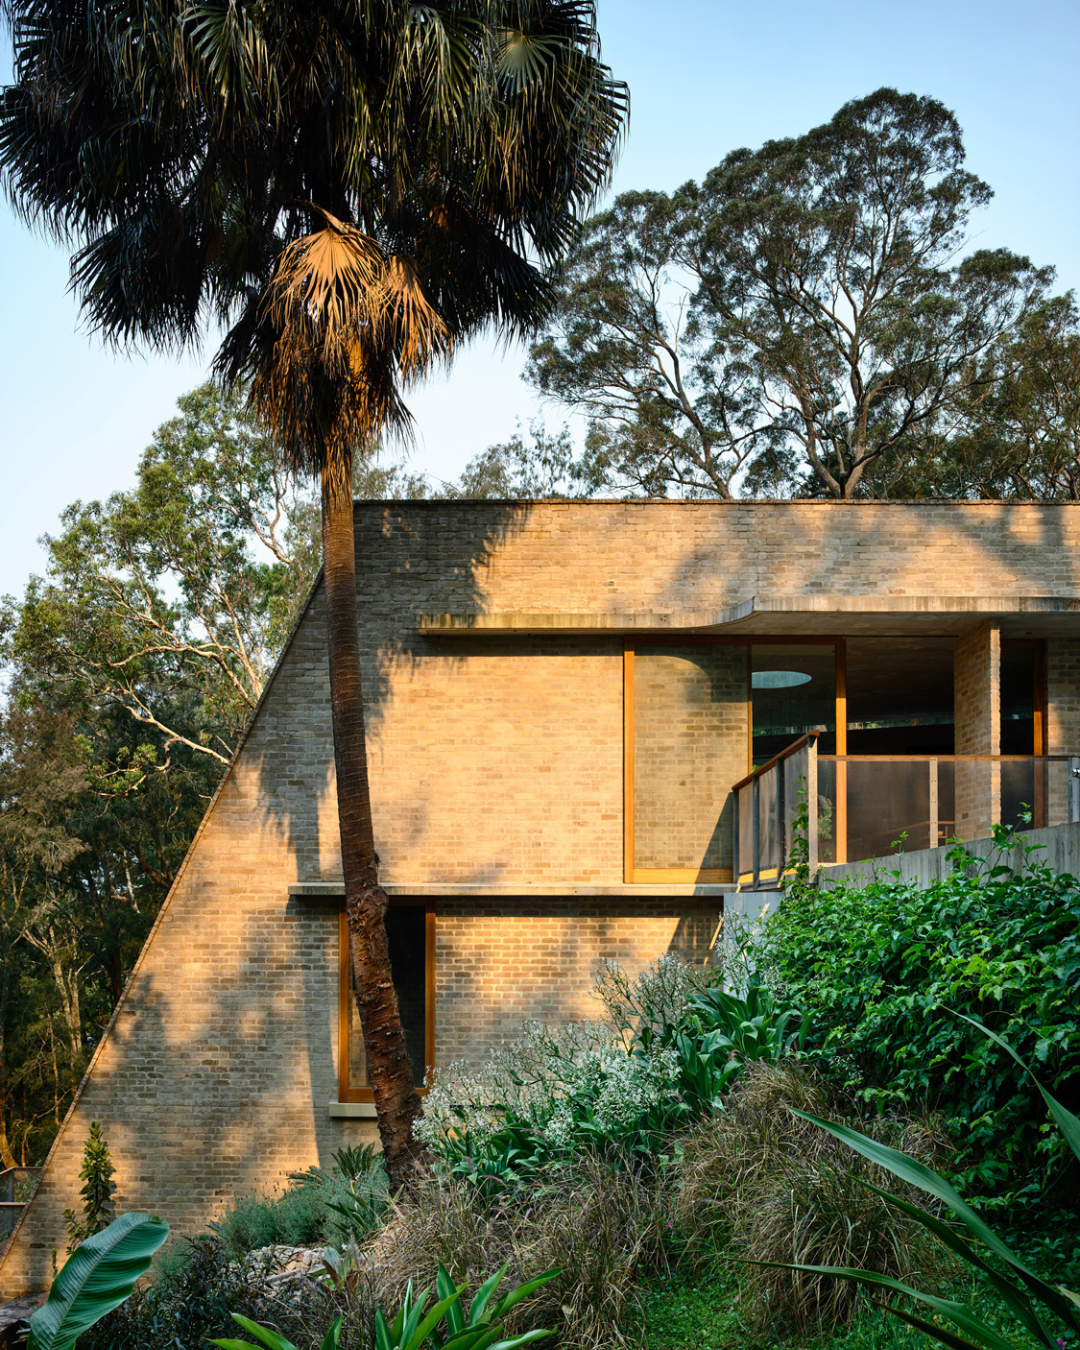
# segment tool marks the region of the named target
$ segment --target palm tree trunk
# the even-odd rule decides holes
[[[322,513],[329,666],[339,823],[352,970],[385,1163],[393,1189],[408,1183],[416,1147],[412,1138],[412,1123],[420,1108],[393,984],[385,922],[387,896],[379,885],[367,768],[356,593],[354,528],[350,472],[340,476],[324,470],[322,481]]]

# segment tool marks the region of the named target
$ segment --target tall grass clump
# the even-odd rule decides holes
[[[748,1323],[759,1331],[771,1326],[801,1333],[820,1327],[834,1328],[851,1319],[857,1294],[850,1285],[813,1275],[775,1268],[772,1264],[853,1265],[906,1279],[916,1276],[933,1285],[948,1279],[950,1268],[919,1224],[887,1203],[867,1183],[909,1199],[922,1197],[793,1113],[793,1109],[859,1123],[866,1133],[926,1161],[939,1160],[946,1152],[945,1140],[932,1120],[907,1117],[860,1120],[854,1104],[824,1078],[796,1064],[750,1064],[728,1098],[727,1108],[685,1135],[678,1167],[677,1226],[690,1251],[709,1255],[720,1249],[743,1264],[740,1296]]]
[[[671,1227],[671,1178],[626,1155],[618,1160],[585,1150],[573,1167],[558,1168],[536,1186],[505,1194],[490,1204],[470,1178],[445,1172],[424,1174],[367,1252],[375,1300],[384,1307],[397,1304],[410,1279],[422,1287],[432,1283],[442,1263],[456,1283],[472,1284],[509,1261],[509,1279],[522,1282],[555,1267],[560,1275],[516,1309],[507,1325],[511,1332],[533,1324],[558,1328],[564,1343],[585,1348],[618,1345],[641,1277],[667,1267],[666,1235]]]

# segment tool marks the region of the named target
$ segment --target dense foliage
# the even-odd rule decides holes
[[[478,1073],[456,1064],[437,1072],[416,1132],[451,1173],[473,1180],[489,1197],[524,1183],[532,1184],[556,1167],[572,1164],[584,1149],[594,1149],[618,1161],[626,1157],[638,1165],[652,1165],[665,1154],[674,1133],[723,1108],[723,1099],[747,1062],[780,1059],[798,1038],[802,1018],[756,983],[740,998],[722,991],[713,974],[694,970],[676,957],[665,957],[631,980],[615,963],[601,963],[593,991],[603,1008],[603,1016],[560,1027],[526,1022],[516,1042],[492,1055]]]
[[[1039,1090],[1019,1066],[955,1013],[971,1016],[1005,1036],[1064,1105],[1075,1112],[1080,1100],[1080,880],[1051,872],[1029,846],[1026,864],[1019,872],[1001,862],[975,862],[960,848],[951,855],[953,870],[945,879],[924,889],[887,872],[865,886],[796,883],[766,925],[761,956],[771,976],[809,1013],[810,1045],[868,1104],[881,1111],[928,1106],[940,1111],[958,1150],[951,1169],[971,1194],[1020,1208],[1077,1202],[1077,1167],[1059,1135],[1047,1130]],[[1003,849],[1012,842],[1002,831],[998,837]]]

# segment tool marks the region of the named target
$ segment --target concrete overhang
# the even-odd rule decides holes
[[[389,897],[499,898],[540,899],[607,897],[650,899],[673,897],[720,897],[736,890],[734,883],[688,883],[534,884],[495,884],[408,882],[382,882],[383,888]],[[337,901],[344,897],[344,889],[342,881],[309,880],[291,883],[288,887],[290,897],[311,901]]]
[[[986,619],[997,618],[1008,633],[1042,636],[1076,634],[1080,625],[1080,598],[1005,595],[991,596],[931,596],[897,595],[841,596],[824,593],[816,595],[755,596],[719,610],[659,612],[561,613],[450,613],[419,616],[417,630],[429,638],[506,635],[543,636],[665,634],[709,635],[776,634],[952,634],[964,632]]]

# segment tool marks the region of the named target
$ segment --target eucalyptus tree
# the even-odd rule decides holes
[[[100,501],[76,502],[62,512],[60,532],[43,537],[48,562],[44,577],[32,577],[22,600],[3,602],[0,652],[19,672],[23,686],[40,684],[53,704],[62,698],[122,709],[132,720],[131,732],[141,745],[151,731],[162,734],[165,755],[179,745],[216,763],[218,775],[226,768],[291,624],[319,569],[310,533],[310,495],[296,491],[275,443],[244,409],[242,395],[206,385],[179,399],[180,415],[160,426],[138,464],[135,486]],[[127,764],[113,768],[129,782],[166,765],[136,752]]]
[[[990,199],[990,188],[967,170],[961,130],[954,115],[935,99],[883,89],[843,106],[829,122],[802,135],[732,152],[703,179],[673,193],[628,193],[590,224],[565,273],[556,315],[533,352],[530,377],[538,387],[590,416],[593,452],[640,489],[721,495],[806,493],[845,498],[870,491],[926,432],[948,430],[987,390],[988,354],[1039,302],[1052,274],[1003,248],[968,251],[970,215]]]
[[[274,428],[291,468],[316,475],[320,483],[332,713],[343,868],[356,990],[385,1156],[394,1180],[404,1177],[418,1100],[394,996],[374,844],[366,764],[350,483],[354,452],[382,431],[408,428],[404,391],[471,333],[493,323],[506,337],[530,330],[549,304],[546,268],[570,243],[578,222],[606,182],[627,109],[627,93],[601,62],[591,0],[375,0],[239,5],[223,0],[192,6],[184,0],[6,0],[14,31],[15,77],[0,109],[0,163],[18,209],[76,245],[71,276],[90,322],[114,342],[178,346],[195,342],[208,318],[225,329],[215,365],[223,380],[250,379],[252,407]]]

